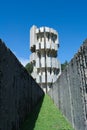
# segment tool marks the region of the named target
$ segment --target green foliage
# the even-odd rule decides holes
[[[33,66],[32,63],[28,63],[28,65],[27,63],[25,67],[29,74],[31,74],[33,70]]]
[[[63,71],[66,67],[68,64],[68,62],[66,61],[62,64],[61,65],[61,70]]]
[[[19,130],[74,130],[70,124],[69,123],[61,113],[55,105],[51,99],[48,95],[45,95],[44,100],[40,102],[39,103],[35,110],[36,111],[33,111],[26,121],[24,123],[22,126],[23,127]]]

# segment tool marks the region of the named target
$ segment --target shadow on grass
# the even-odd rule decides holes
[[[34,130],[36,121],[37,121],[38,116],[43,102],[44,98],[44,95],[39,102],[36,107],[31,113],[30,115],[29,113],[29,115],[21,127],[21,129],[19,130]]]

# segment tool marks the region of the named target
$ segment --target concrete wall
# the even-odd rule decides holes
[[[27,72],[25,69],[20,63],[11,51],[6,47],[4,43],[0,40],[0,130],[19,130],[21,124],[24,120],[26,117],[28,113],[30,113],[37,104],[41,98],[44,94],[40,87],[38,85],[33,79],[30,75],[29,76]]]
[[[52,88],[49,92],[48,94],[50,95],[55,103],[65,116],[71,123],[73,127],[77,130],[87,130],[87,40],[85,40],[83,44],[80,48],[76,55],[74,57],[70,62],[69,64],[62,73],[58,80],[53,84]]]

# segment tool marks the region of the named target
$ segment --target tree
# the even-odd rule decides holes
[[[68,62],[66,61],[62,64],[61,65],[61,70],[63,71],[68,64]]]
[[[32,63],[27,63],[25,67],[29,74],[31,74],[33,71],[33,67]]]

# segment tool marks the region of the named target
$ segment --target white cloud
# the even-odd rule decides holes
[[[21,58],[22,57],[18,58],[22,65],[25,66],[28,62],[29,64],[29,59]]]

